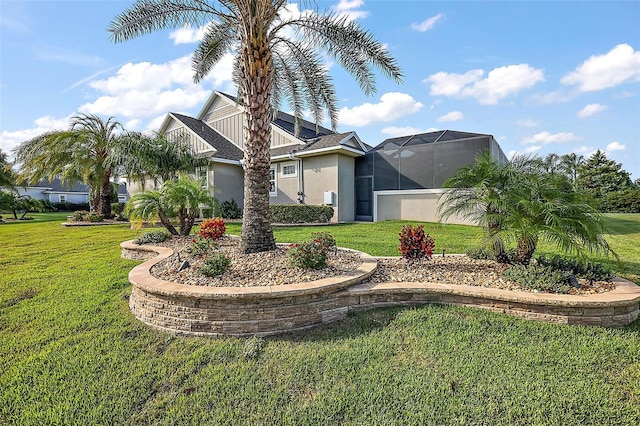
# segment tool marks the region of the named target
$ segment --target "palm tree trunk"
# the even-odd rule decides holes
[[[270,98],[272,79],[271,53],[268,44],[266,40],[250,40],[243,46],[242,59],[242,69],[244,86],[242,91],[245,110],[244,197],[244,212],[241,237],[241,250],[245,253],[252,253],[266,251],[275,249],[275,241],[271,227],[269,210],[270,162],[271,123],[272,115],[270,104]]]
[[[178,235],[178,232],[167,216],[165,212],[160,207],[158,210],[158,216],[163,226],[173,235]]]
[[[522,237],[518,239],[517,244],[515,258],[515,262],[524,265],[528,265],[533,257],[535,251],[537,246],[537,240],[523,237]]]
[[[110,172],[106,171],[103,177],[100,190],[99,201],[98,208],[99,206],[99,214],[103,215],[106,219],[111,217],[111,198],[112,188],[110,180]]]

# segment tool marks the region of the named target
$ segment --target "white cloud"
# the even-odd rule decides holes
[[[570,132],[562,132],[553,134],[547,131],[543,131],[531,136],[523,138],[521,141],[522,144],[542,144],[544,145],[552,143],[563,143],[578,140],[579,138]]]
[[[340,0],[338,4],[331,8],[340,15],[345,16],[350,20],[362,19],[370,15],[369,11],[357,10],[364,5],[364,0]]]
[[[527,119],[523,119],[517,120],[517,125],[523,127],[538,127],[540,123],[534,119],[528,118]]]
[[[68,128],[70,121],[70,117],[60,118],[55,118],[51,116],[45,116],[39,118],[34,121],[34,127],[15,131],[3,131],[0,135],[0,149],[5,152],[9,152],[19,145],[20,143],[31,139],[46,132],[54,130],[62,130]]]
[[[485,72],[480,69],[471,70],[463,74],[439,72],[430,76],[422,81],[432,83],[430,93],[432,95],[439,95],[451,97],[466,98],[472,97],[477,99],[480,104],[497,104],[500,100],[517,93],[521,90],[533,87],[537,82],[544,81],[544,74],[542,70],[533,68],[527,64],[519,64],[500,67],[492,70],[483,79]]]
[[[617,141],[613,141],[606,146],[605,150],[607,153],[615,151],[621,151],[626,149],[626,145],[622,144],[621,143]]]
[[[640,81],[640,52],[634,51],[633,47],[627,44],[619,44],[606,54],[592,56],[577,67],[574,71],[569,73],[561,79],[561,83],[568,85],[579,85],[579,90],[585,92],[596,91],[614,87],[627,81]]]
[[[116,74],[106,79],[92,81],[88,85],[101,94],[98,98],[81,106],[78,110],[100,115],[109,115],[131,119],[142,120],[146,118],[170,111],[183,110],[202,104],[210,94],[210,90],[205,87],[207,82],[218,88],[231,82],[233,57],[228,54],[216,65],[204,82],[196,85],[192,82],[193,74],[189,56],[185,56],[160,64],[153,64],[148,62],[130,63],[123,65]],[[137,122],[136,126],[140,126],[141,122]]]
[[[438,122],[450,122],[462,120],[464,118],[464,114],[462,112],[458,111],[452,111],[442,116],[437,119]]]
[[[429,18],[420,23],[412,23],[411,25],[411,29],[421,32],[425,32],[431,30],[435,25],[444,15],[441,13]]]
[[[577,113],[577,117],[580,118],[585,118],[594,115],[607,109],[607,106],[599,104],[595,103],[597,104],[589,104],[587,105]]]
[[[169,37],[172,40],[174,40],[174,45],[185,44],[189,44],[196,43],[202,40],[206,31],[207,26],[206,25],[196,28],[190,25],[186,24],[181,28],[170,32]]]
[[[146,130],[158,131],[163,123],[167,115],[168,114],[161,114],[150,121],[147,126]]]
[[[375,104],[367,103],[350,108],[344,107],[339,110],[340,123],[345,125],[358,127],[377,122],[385,122],[392,121],[403,116],[414,114],[419,111],[423,107],[422,103],[415,100],[408,94],[396,92],[389,92],[382,95],[379,102]]]
[[[391,137],[409,136],[423,133],[427,133],[436,131],[439,129],[433,128],[423,129],[410,126],[402,127],[397,127],[393,126],[387,127],[382,129],[380,132]]]
[[[596,147],[583,145],[579,147],[571,150],[569,153],[582,154],[586,154],[591,155],[596,149],[594,148]]]

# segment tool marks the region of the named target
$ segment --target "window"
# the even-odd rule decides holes
[[[276,168],[277,167],[273,166],[270,169],[270,177],[269,175],[270,182],[269,195],[272,196],[277,196],[276,175]]]
[[[199,181],[203,182],[203,187],[208,188],[208,170],[205,168],[199,168],[197,169],[196,170],[196,177]]]
[[[293,177],[297,176],[297,167],[295,162],[287,162],[281,164],[281,175],[284,177]]]
[[[66,196],[65,194],[60,194],[59,197],[59,202],[62,203],[66,202],[67,201]]]

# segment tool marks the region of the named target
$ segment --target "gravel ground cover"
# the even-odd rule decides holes
[[[225,273],[215,278],[210,278],[199,273],[198,269],[202,263],[202,257],[190,254],[186,251],[192,241],[192,237],[173,237],[160,245],[170,247],[174,250],[175,254],[157,264],[150,270],[153,276],[169,281],[190,285],[213,286],[233,286],[242,287],[284,285],[317,280],[344,274],[357,269],[361,263],[358,255],[348,250],[338,250],[328,255],[328,267],[322,270],[300,269],[290,265],[286,255],[286,248],[280,247],[276,251],[244,255],[238,249],[238,240],[226,237],[218,241],[216,250],[222,252],[231,259],[231,264]],[[378,260],[378,267],[374,275],[365,281],[374,283],[393,282],[431,282],[446,284],[479,286],[518,291],[533,291],[502,278],[502,274],[509,266],[494,261],[473,259],[463,255],[448,255],[444,257],[435,255],[431,260],[415,261],[408,261],[404,259],[384,258]],[[600,293],[612,290],[616,286],[609,282],[599,282],[591,283],[581,280],[582,288],[572,288],[569,294],[585,294]],[[188,261],[190,266],[181,272],[177,271],[184,260]]]

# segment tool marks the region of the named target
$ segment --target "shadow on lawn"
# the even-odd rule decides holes
[[[640,222],[636,220],[632,220],[624,218],[619,217],[615,217],[607,216],[606,221],[607,233],[613,235],[622,235],[635,234],[640,233]]]

